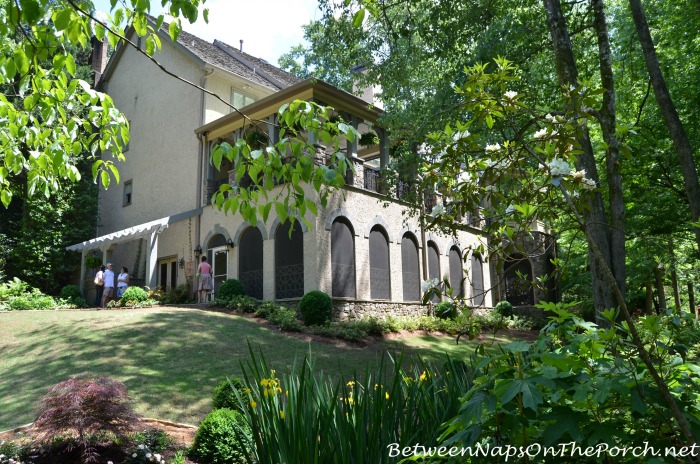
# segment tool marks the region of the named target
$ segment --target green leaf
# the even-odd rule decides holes
[[[20,75],[24,75],[28,72],[29,66],[29,61],[26,55],[22,49],[18,48],[13,52],[15,66]]]
[[[287,207],[283,203],[279,202],[275,202],[275,210],[278,218],[281,223],[287,222],[286,221],[288,217],[287,211]]]
[[[102,170],[100,174],[101,178],[101,182],[104,188],[106,189],[109,187],[110,183],[110,179],[109,175],[106,171]]]
[[[71,20],[72,13],[72,9],[68,8],[59,11],[54,14],[53,19],[55,26],[58,31],[61,31],[67,28]]]
[[[41,17],[41,10],[38,0],[20,0],[20,4],[22,11],[22,15],[27,23],[31,24],[35,24]]]
[[[74,76],[76,71],[76,64],[74,58],[72,54],[68,54],[66,55],[65,66],[66,70],[70,75]]]
[[[500,397],[501,404],[505,404],[509,402],[519,394],[522,394],[523,406],[532,409],[533,411],[537,411],[538,407],[543,401],[543,397],[541,393],[530,379],[520,380],[522,379],[510,379],[498,383],[493,391]]]
[[[12,194],[10,190],[6,189],[2,189],[0,192],[0,198],[3,204],[6,208],[8,207],[10,203],[12,198]]]
[[[176,21],[172,21],[169,25],[169,34],[173,42],[176,42],[181,30],[180,24]]]
[[[365,8],[360,8],[355,14],[353,18],[353,27],[357,28],[361,27],[365,16],[366,12]]]

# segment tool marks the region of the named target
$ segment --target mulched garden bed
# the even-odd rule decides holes
[[[154,419],[143,419],[134,427],[133,431],[141,431],[149,429],[158,429],[164,431],[172,440],[172,445],[161,453],[167,464],[172,463],[172,457],[180,450],[184,450],[192,444],[197,430],[195,426],[184,424],[180,424]],[[32,447],[33,452],[30,458],[23,461],[24,464],[82,464],[81,452],[78,448],[68,446],[69,440],[61,444],[57,444],[53,446],[40,446]],[[118,445],[111,441],[107,441],[102,443],[98,443],[95,450],[99,456],[96,462],[101,464],[111,461],[115,464],[121,464],[128,461],[127,450],[132,444]],[[0,433],[0,442],[11,441],[21,445],[33,442],[37,437],[37,433],[32,424],[27,425]],[[185,457],[185,464],[205,464],[198,461]]]

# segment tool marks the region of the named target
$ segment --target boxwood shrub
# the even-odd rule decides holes
[[[238,391],[239,395],[246,399],[247,395],[244,391],[246,387],[243,379],[232,377],[220,382],[218,386],[215,388],[213,400],[213,409],[217,409],[226,408],[237,411],[240,411],[240,405],[235,393],[235,391]]]
[[[324,292],[315,290],[307,293],[303,296],[299,303],[299,310],[304,324],[309,325],[322,325],[331,321],[333,308],[331,297]]]
[[[217,299],[225,300],[229,300],[236,296],[241,296],[245,295],[244,286],[236,279],[228,279],[220,286],[216,295]]]
[[[200,425],[192,446],[192,454],[198,458],[213,464],[242,464],[250,462],[246,456],[250,454],[252,440],[251,431],[246,419],[240,412],[226,408],[214,410],[204,419]]]

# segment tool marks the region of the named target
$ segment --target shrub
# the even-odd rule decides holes
[[[302,319],[306,325],[321,325],[330,321],[332,317],[332,301],[329,295],[320,291],[310,291],[303,296],[299,303],[299,308]]]
[[[229,308],[239,312],[248,313],[253,313],[258,305],[258,301],[254,298],[249,296],[243,295],[238,295],[229,299],[226,305]]]
[[[56,306],[56,302],[52,297],[42,294],[37,290],[35,292],[18,296],[10,297],[6,304],[8,310],[41,310],[54,309]]]
[[[73,377],[50,388],[47,394],[40,401],[38,416],[34,423],[37,430],[48,440],[56,439],[62,435],[77,432],[77,443],[82,449],[83,461],[94,457],[95,453],[92,441],[97,433],[111,432],[120,437],[134,424],[136,416],[130,406],[126,388],[123,383],[103,375],[94,377],[84,373]]]
[[[73,305],[80,308],[87,307],[87,303],[80,293],[80,288],[75,285],[65,285],[61,290],[60,294],[60,298],[69,304]]]
[[[297,332],[303,330],[303,326],[297,318],[296,311],[280,306],[268,316],[267,320],[272,324],[277,326],[284,330]]]
[[[194,455],[213,464],[225,463],[230,464],[247,463],[252,440],[250,428],[244,416],[240,413],[226,408],[214,410],[204,419],[200,425],[192,446],[192,451]]]
[[[280,307],[275,303],[271,301],[264,301],[259,305],[255,311],[255,316],[261,318],[266,319],[275,311]]]
[[[175,304],[188,303],[190,300],[190,284],[181,284],[176,287],[169,288],[162,296],[160,299],[161,302],[165,304]]]
[[[128,288],[123,294],[119,304],[119,306],[138,306],[150,299],[149,298],[148,293],[143,289],[137,286],[133,286]]]
[[[0,284],[0,301],[8,300],[10,297],[23,295],[23,294],[31,292],[31,287],[26,283],[15,277],[12,281],[3,283]]]
[[[246,295],[242,284],[238,280],[234,279],[228,279],[220,286],[218,291],[216,295],[217,299],[229,300],[236,296]]]
[[[498,302],[494,308],[495,313],[503,317],[513,317],[513,308],[512,304],[507,301]]]
[[[218,409],[225,408],[237,411],[240,411],[240,405],[237,397],[235,391],[238,391],[239,395],[244,397],[246,386],[242,379],[234,377],[232,377],[225,380],[221,381],[215,389],[213,400],[213,409]]]
[[[457,310],[456,305],[452,302],[448,301],[444,301],[439,303],[435,306],[435,316],[441,319],[455,319],[457,315]]]

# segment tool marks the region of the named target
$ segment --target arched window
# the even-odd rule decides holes
[[[242,233],[239,243],[239,280],[243,286],[247,295],[261,300],[263,297],[263,239],[260,230],[256,227],[249,227]]]
[[[473,253],[471,257],[471,278],[472,300],[472,304],[478,307],[484,305],[485,301],[484,276],[483,273],[483,261],[481,255],[477,253]]]
[[[437,279],[438,283],[441,279],[440,269],[439,252],[437,246],[432,240],[427,243],[428,249],[428,276],[430,280]],[[434,303],[438,303],[442,300],[439,296],[435,295],[430,299]]]
[[[370,282],[371,298],[376,299],[389,300],[391,297],[390,287],[391,288],[389,249],[388,241],[385,230],[380,226],[374,226],[370,232],[369,239]]]
[[[521,254],[512,254],[506,259],[505,270],[506,299],[514,306],[529,306],[534,305],[534,296],[532,282],[532,271],[531,264],[528,258]]]
[[[354,234],[350,226],[342,218],[338,218],[333,222],[331,230],[331,253],[332,275],[332,295],[335,297],[356,298]]]
[[[419,268],[418,247],[416,238],[411,233],[406,233],[402,238],[401,246],[402,260],[403,301],[420,301],[421,297],[421,290]]]
[[[303,296],[304,292],[304,273],[303,250],[303,232],[299,222],[296,220],[293,226],[291,237],[289,234],[289,223],[280,224],[275,231],[275,291],[276,299],[294,298]]]
[[[459,249],[456,246],[452,246],[449,252],[449,269],[450,285],[452,289],[452,297],[464,297],[463,266],[462,257]]]

